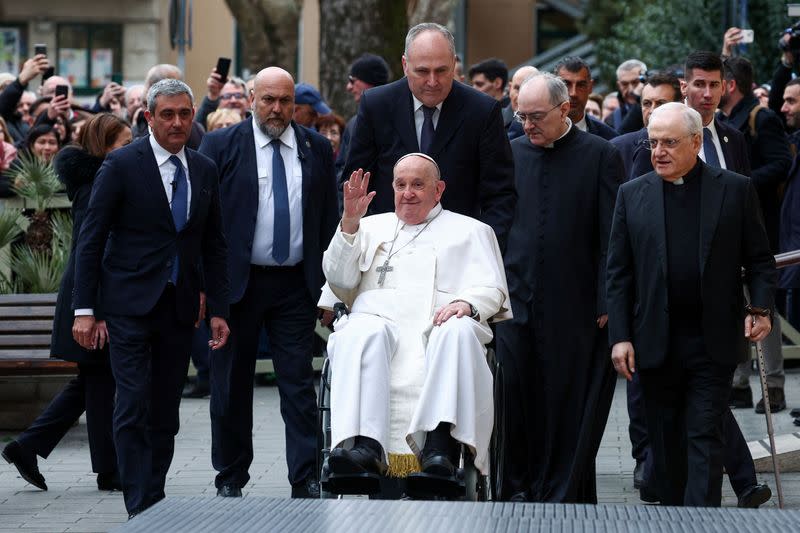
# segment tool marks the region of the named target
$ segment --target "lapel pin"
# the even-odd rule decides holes
[[[723,136],[723,139],[725,143],[728,143],[728,139],[727,136]]]
[[[305,144],[309,149],[311,146],[310,141],[307,139],[306,139]]]

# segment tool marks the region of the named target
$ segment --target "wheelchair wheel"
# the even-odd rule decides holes
[[[503,483],[504,461],[504,448],[505,420],[503,374],[503,368],[501,364],[496,358],[494,350],[490,350],[486,357],[494,376],[494,425],[490,443],[490,472],[486,487],[487,499],[500,500]]]
[[[330,386],[331,380],[329,359],[325,358],[321,371],[318,393],[317,434],[318,451],[317,462],[317,472],[319,473],[320,487],[320,499],[334,499],[339,496],[326,490],[328,481],[328,458],[330,454],[331,444],[330,394]]]

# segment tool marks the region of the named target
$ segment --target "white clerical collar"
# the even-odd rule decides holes
[[[565,137],[570,131],[573,125],[572,121],[568,116],[566,119],[567,128],[563,134],[557,139],[553,142],[547,145],[544,145],[544,148],[553,148],[555,143],[556,142],[561,139]]]
[[[152,134],[149,137],[149,141],[153,151],[156,161],[158,167],[162,166],[172,155],[176,155],[179,159],[184,167],[188,169],[188,165],[185,153],[185,147],[181,147],[180,151],[175,154],[171,153],[160,145]]]
[[[274,139],[263,132],[259,127],[254,116],[252,119],[252,124],[256,145],[261,148],[264,148]],[[293,150],[295,143],[295,136],[293,128],[291,124],[289,124],[279,137],[279,141]]]
[[[584,132],[586,132],[588,127],[587,122],[586,115],[584,112],[584,114],[580,121],[576,122],[574,125],[580,130]]]
[[[416,112],[420,110],[420,109],[424,104],[412,94],[412,96],[414,107],[413,105],[414,112]],[[441,111],[443,103],[444,102],[441,102],[434,107],[440,111]]]

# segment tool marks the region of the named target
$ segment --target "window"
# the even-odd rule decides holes
[[[23,63],[27,58],[27,45],[26,41],[27,35],[27,29],[25,24],[5,23],[0,24],[0,72],[9,72],[16,75],[19,71]]]
[[[547,50],[578,34],[577,25],[575,20],[569,16],[548,6],[547,7],[537,5],[538,9],[537,20],[538,24],[536,36],[537,40],[537,45],[536,49],[538,53],[546,52]]]
[[[121,81],[122,55],[122,26],[111,24],[59,24],[57,37],[58,57],[57,71],[59,75],[67,78],[77,94],[95,92],[113,80]]]

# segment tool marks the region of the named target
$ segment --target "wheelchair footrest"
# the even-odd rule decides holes
[[[411,474],[406,479],[406,489],[407,495],[413,498],[418,499],[450,498],[451,499],[464,497],[465,491],[465,484],[462,476],[441,476],[420,472]]]
[[[327,482],[322,483],[323,489],[331,493],[349,495],[370,495],[379,493],[381,489],[380,484],[380,475],[369,473],[358,473],[338,474],[330,473],[327,477]]]

